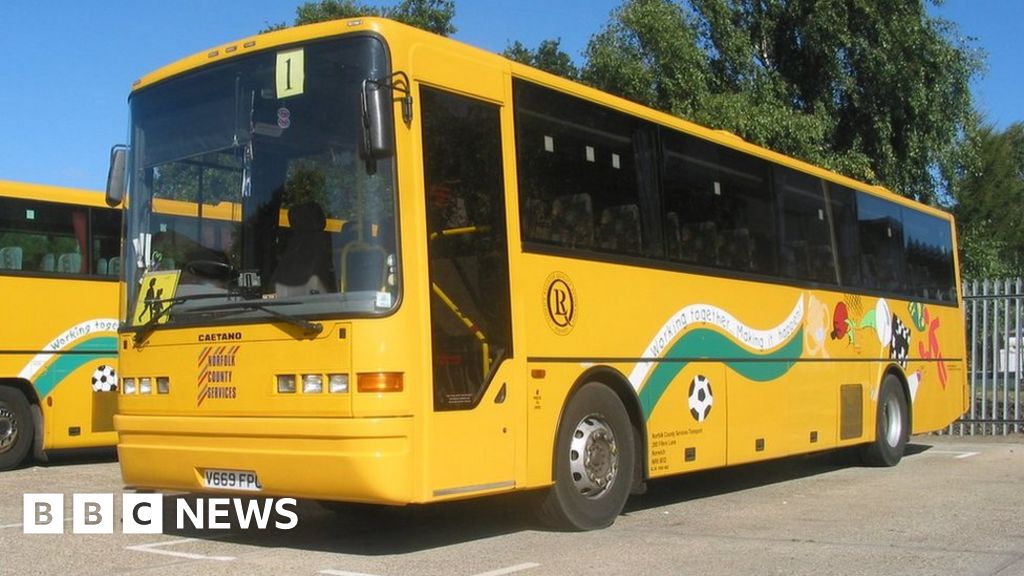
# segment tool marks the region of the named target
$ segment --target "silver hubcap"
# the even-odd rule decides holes
[[[0,453],[6,452],[13,447],[17,439],[18,433],[18,424],[14,414],[6,404],[0,404]]]
[[[896,447],[900,442],[902,435],[902,416],[898,400],[894,395],[890,395],[885,404],[884,409],[884,415],[886,427],[886,440],[889,446]]]
[[[570,446],[569,462],[573,483],[580,494],[591,499],[597,498],[604,494],[614,482],[617,476],[619,463],[619,456],[614,433],[604,420],[597,416],[591,415],[581,420],[576,426]]]

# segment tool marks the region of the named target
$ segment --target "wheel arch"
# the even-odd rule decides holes
[[[900,384],[902,390],[906,401],[908,421],[907,424],[908,435],[913,435],[914,405],[910,392],[908,379],[902,367],[894,363],[887,366],[883,371],[878,384],[879,390],[881,390],[882,383],[886,377],[891,376],[895,377]]]
[[[22,394],[28,400],[30,404],[38,405],[40,401],[35,387],[28,381],[22,378],[0,378],[0,386],[7,386],[19,390]]]
[[[32,456],[41,461],[45,460],[45,453],[43,449],[45,429],[43,423],[42,405],[36,389],[28,380],[21,378],[0,378],[0,387],[4,387],[11,388],[20,392],[26,399],[29,405],[29,409],[32,416],[34,433],[33,437]]]

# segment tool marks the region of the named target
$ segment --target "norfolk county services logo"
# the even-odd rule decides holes
[[[553,272],[545,281],[544,299],[545,311],[545,317],[549,326],[556,334],[563,335],[569,334],[575,326],[577,320],[579,306],[578,297],[568,276],[560,272]]]
[[[199,371],[197,382],[197,407],[201,406],[206,399],[233,399],[237,397],[237,389],[233,382],[233,370],[236,364],[236,355],[241,346],[209,346],[201,349],[197,363]]]

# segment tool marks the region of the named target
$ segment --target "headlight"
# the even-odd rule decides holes
[[[303,394],[317,394],[323,392],[323,376],[319,374],[306,374],[302,376],[303,386]]]
[[[349,381],[348,374],[331,374],[328,376],[329,386],[329,393],[347,393],[349,388]]]
[[[278,393],[287,394],[291,394],[296,392],[296,380],[295,375],[277,375],[277,389]]]

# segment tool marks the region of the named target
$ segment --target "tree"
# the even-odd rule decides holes
[[[960,162],[961,144],[974,116],[969,82],[980,70],[981,57],[950,23],[928,16],[923,0],[626,0],[589,44],[581,78],[595,86],[709,126],[731,131],[748,140],[816,163],[926,202],[947,201],[944,177]]]
[[[591,39],[586,50],[586,62],[582,75],[583,80],[592,85],[678,116],[691,117],[710,93],[710,72],[707,54],[699,45],[698,23],[682,6],[668,0],[628,0],[614,12],[608,25]]]
[[[404,0],[394,7],[382,7],[358,3],[354,0],[320,0],[315,2],[307,2],[296,8],[296,17],[293,25],[302,25],[338,19],[366,16],[373,16],[390,18],[440,35],[449,36],[456,31],[453,22],[455,11],[455,0]],[[264,32],[288,27],[285,23],[267,27]]]
[[[560,48],[561,39],[548,39],[542,41],[536,50],[527,49],[521,42],[517,41],[507,47],[503,54],[507,58],[523,63],[565,78],[579,80],[579,70],[573,62],[571,57]]]
[[[990,125],[983,125],[971,138],[970,144],[977,154],[963,166],[952,190],[956,203],[954,210],[960,231],[961,265],[964,277],[973,278],[1010,277],[1024,275],[1024,210],[1024,123],[1014,123],[1001,133]]]

